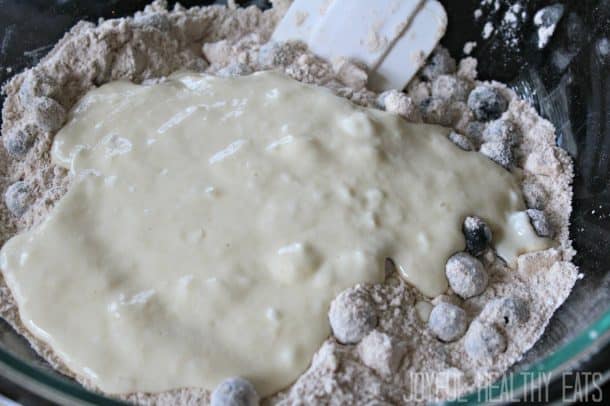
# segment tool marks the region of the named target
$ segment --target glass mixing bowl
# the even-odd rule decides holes
[[[610,361],[610,175],[610,0],[565,1],[565,12],[549,44],[542,50],[538,49],[532,20],[509,33],[501,29],[503,11],[519,2],[530,15],[550,1],[503,0],[497,12],[479,0],[444,1],[450,23],[443,42],[455,58],[463,57],[463,44],[468,41],[476,41],[478,45],[472,55],[479,59],[479,78],[505,81],[557,127],[558,144],[567,150],[574,159],[576,171],[571,232],[578,254],[575,260],[583,276],[568,299],[555,314],[541,339],[498,385],[492,385],[459,400],[459,404],[517,400],[541,395],[539,384],[544,383],[542,400],[559,400],[566,395],[566,386],[575,387],[576,371],[596,373],[597,386],[608,377]],[[69,28],[80,19],[94,20],[128,15],[143,8],[149,1],[89,0],[0,0],[0,82],[36,63]],[[64,404],[121,404],[116,401],[92,392],[54,371],[30,349],[29,345],[5,323],[0,320],[0,375],[45,398]],[[488,21],[498,28],[490,38],[482,40],[483,24]],[[182,1],[185,6],[209,4],[213,1]],[[473,18],[474,10],[482,6],[483,16],[478,21]],[[261,7],[269,6],[265,1],[249,1]]]

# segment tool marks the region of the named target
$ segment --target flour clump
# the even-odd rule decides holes
[[[397,371],[402,363],[409,362],[404,358],[407,351],[407,346],[405,342],[388,335],[377,330],[374,330],[362,339],[358,346],[358,351],[363,363],[374,370],[382,376],[389,376]]]

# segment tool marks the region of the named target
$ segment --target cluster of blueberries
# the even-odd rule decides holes
[[[472,359],[485,362],[491,360],[506,349],[507,342],[498,324],[505,327],[525,323],[529,318],[529,307],[524,299],[514,296],[508,296],[490,300],[481,313],[469,326],[467,314],[461,307],[449,300],[440,300],[433,308],[428,319],[428,327],[432,334],[443,342],[453,342],[464,336],[464,349]],[[478,217],[470,216],[464,220],[463,228],[466,244],[466,251],[455,254],[447,261],[445,271],[450,286],[453,292],[462,299],[468,299],[483,293],[487,287],[489,278],[484,265],[479,258],[489,252],[492,236],[492,232],[486,223]],[[343,292],[334,300],[330,307],[329,318],[333,335],[341,344],[356,344],[377,326],[378,320],[376,308],[370,296],[363,290],[354,288]]]
[[[464,343],[464,348],[466,352],[472,359],[482,361],[489,360],[505,350],[507,345],[504,335],[493,323],[483,321],[483,317],[474,320],[469,327],[466,313],[460,306],[448,301],[441,301],[431,311],[428,322],[428,326],[433,334],[443,342],[449,342],[457,340],[465,334]],[[448,260],[445,270],[446,276],[450,286],[454,293],[463,299],[468,299],[481,294],[487,288],[489,277],[482,262],[478,258],[486,253],[492,240],[492,234],[490,229],[481,218],[470,216],[464,221],[463,230],[466,242],[466,251],[455,254]],[[521,298],[511,296],[492,300],[485,307],[481,314],[495,315],[495,321],[505,325],[525,322],[529,317],[529,311],[527,303]]]
[[[450,124],[444,122],[445,117],[436,117],[434,111],[440,101],[436,98],[449,98],[455,101],[465,101],[468,107],[472,111],[475,121],[471,122],[464,135],[453,132],[450,138],[461,148],[467,150],[477,149],[483,154],[507,169],[513,165],[513,156],[512,149],[518,140],[518,135],[513,125],[507,120],[500,118],[508,108],[508,100],[497,87],[487,84],[480,84],[470,91],[470,85],[462,79],[452,75],[456,70],[456,62],[445,48],[438,46],[420,72],[420,78],[430,82],[433,97],[429,97],[421,101],[420,108],[423,114],[434,122],[445,125]]]

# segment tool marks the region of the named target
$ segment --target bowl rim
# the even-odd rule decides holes
[[[538,390],[545,389],[552,383],[560,379],[563,373],[574,369],[598,352],[602,348],[610,343],[610,308],[603,315],[593,322],[582,332],[542,359],[532,363],[523,369],[509,373],[501,377],[493,383],[468,394],[449,401],[439,402],[444,405],[473,405],[494,403],[501,404],[519,400],[523,396]],[[545,399],[550,402],[555,399]],[[548,380],[542,379],[546,376]],[[497,383],[503,381],[501,385]]]
[[[595,354],[601,348],[610,343],[610,309],[601,316],[584,331],[564,344],[558,349],[546,357],[531,364],[524,369],[505,375],[492,384],[455,399],[438,403],[444,405],[468,405],[509,402],[560,378],[561,374],[574,368]],[[87,404],[126,405],[123,401],[86,388],[77,382],[24,360],[0,346],[0,373],[11,381],[36,394],[63,404]],[[503,379],[508,379],[508,384],[495,384]],[[543,374],[551,379],[543,383]],[[531,376],[539,377],[532,382]]]

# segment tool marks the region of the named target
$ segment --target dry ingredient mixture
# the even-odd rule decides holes
[[[453,397],[495,380],[539,339],[554,310],[566,299],[577,277],[568,230],[571,201],[572,164],[567,154],[555,146],[554,128],[501,83],[476,82],[476,59],[466,58],[457,63],[440,46],[404,92],[396,90],[378,95],[366,89],[367,72],[358,65],[345,60],[326,62],[309,53],[301,43],[267,43],[274,26],[289,4],[279,0],[270,11],[227,8],[218,6],[186,9],[178,5],[171,11],[159,0],[131,18],[77,24],[36,67],[14,77],[4,88],[7,98],[3,108],[2,138],[5,148],[0,151],[1,190],[5,190],[5,205],[0,207],[0,234],[3,241],[41,221],[67,189],[70,181],[65,170],[51,164],[49,150],[55,133],[64,123],[67,112],[89,89],[113,80],[154,81],[180,69],[206,72],[224,76],[242,75],[265,69],[277,69],[298,80],[325,86],[358,104],[380,108],[402,115],[407,121],[435,123],[454,128],[450,138],[463,149],[475,149],[520,176],[531,222],[540,235],[553,236],[559,246],[519,257],[516,270],[508,268],[483,242],[489,239],[484,225],[475,217],[465,222],[468,253],[449,260],[446,271],[452,289],[430,301],[404,282],[389,263],[385,284],[358,285],[339,295],[331,306],[330,321],[335,337],[328,338],[313,359],[311,366],[293,385],[263,401],[273,404],[331,404],[400,403]],[[33,347],[57,369],[91,388],[85,376],[76,376],[64,367],[52,350],[33,337],[21,324],[12,295],[2,280],[0,314],[31,342]],[[201,389],[187,388],[156,394],[145,393],[127,394],[120,398],[144,404],[207,403],[211,393]],[[357,344],[342,344],[357,326]],[[468,280],[455,276],[468,274]]]
[[[463,249],[467,240],[478,253],[490,240],[464,239],[463,220],[473,212],[487,220],[497,254],[512,265],[519,254],[553,247],[551,239],[538,237],[529,220],[518,180],[508,171],[475,151],[463,151],[448,138],[449,128],[407,122],[401,116],[356,105],[322,87],[304,84],[277,72],[267,71],[231,78],[189,72],[169,75],[162,83],[143,85],[118,80],[90,91],[73,107],[69,121],[55,136],[51,153],[53,162],[67,169],[74,183],[41,224],[8,240],[0,251],[0,265],[26,327],[60,354],[63,362],[77,374],[89,376],[97,387],[108,393],[167,390],[190,385],[212,390],[229,376],[245,376],[262,396],[273,394],[294,382],[309,365],[316,351],[331,332],[328,314],[332,299],[357,283],[383,283],[385,260],[390,257],[405,280],[430,298],[444,293],[449,285],[464,298],[483,292],[488,275],[478,261],[464,253],[454,256],[445,271],[446,259]],[[342,341],[359,341],[357,326],[344,318],[346,308],[335,306],[330,319],[335,336]],[[469,217],[468,230],[480,229],[483,222]],[[463,278],[473,265],[475,279]]]

